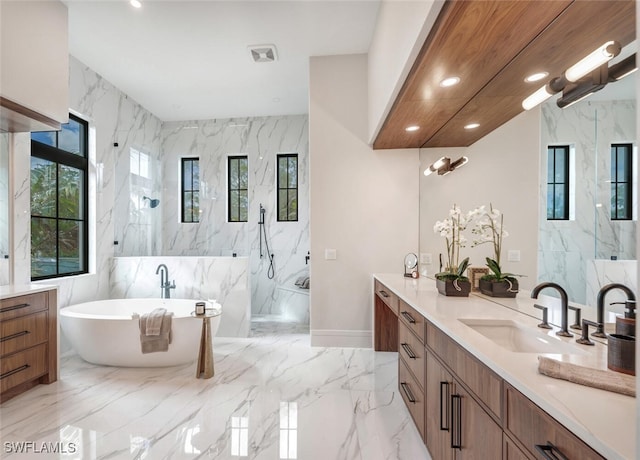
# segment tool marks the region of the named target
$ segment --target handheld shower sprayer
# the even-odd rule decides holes
[[[268,244],[265,222],[265,213],[266,211],[260,202],[260,215],[258,225],[259,223],[260,247],[260,259],[264,258],[263,257],[263,253],[262,244],[264,237],[265,248],[266,246],[266,253],[269,259],[270,264],[267,273],[268,279],[273,279],[275,275],[274,264],[273,265],[274,254],[271,253]]]

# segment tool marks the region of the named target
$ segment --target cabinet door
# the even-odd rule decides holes
[[[456,388],[456,393],[451,396],[452,443],[457,459],[472,459],[485,460],[502,458],[502,430],[471,396],[459,384]]]
[[[427,406],[426,411],[426,434],[425,441],[432,458],[446,460],[453,459],[454,452],[451,447],[451,410],[450,399],[454,391],[452,377],[439,363],[431,352],[427,351],[426,356],[426,379],[425,386]]]

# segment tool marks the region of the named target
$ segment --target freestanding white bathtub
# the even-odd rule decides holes
[[[180,365],[195,361],[198,356],[202,325],[202,319],[190,316],[195,309],[196,300],[180,299],[157,299],[141,298],[139,299],[114,299],[88,302],[65,307],[60,310],[60,321],[63,332],[82,359],[95,364],[126,367],[159,367]],[[172,320],[172,341],[167,352],[160,352],[145,354],[141,353],[139,323],[138,318],[133,318],[134,313],[141,315],[161,307],[174,313]],[[219,325],[220,316],[211,317],[211,332],[214,337]],[[219,304],[214,304],[213,308],[221,308]],[[209,302],[207,308],[213,307]]]

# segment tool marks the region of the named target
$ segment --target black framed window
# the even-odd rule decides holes
[[[569,145],[561,146],[548,146],[547,187],[547,220],[569,220]]]
[[[277,154],[277,207],[278,211],[277,216],[278,221],[298,221],[298,154]]]
[[[229,156],[228,161],[228,222],[247,222],[248,218],[248,156]]]
[[[69,115],[69,122],[61,126],[61,131],[34,132],[31,136],[31,164],[30,181],[31,203],[31,280],[39,280],[88,273],[88,123],[73,115]]]
[[[199,175],[199,158],[181,158],[181,175],[182,179],[181,184],[181,214],[183,223],[198,223],[200,215],[199,200],[200,184]]]
[[[611,220],[632,220],[632,160],[632,144],[613,144],[611,147]]]

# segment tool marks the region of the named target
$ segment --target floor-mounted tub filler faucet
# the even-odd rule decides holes
[[[160,274],[161,299],[162,298],[170,299],[170,290],[176,288],[175,281],[174,279],[172,283],[169,282],[169,274],[167,266],[164,264],[159,264],[156,270],[156,274]]]
[[[561,330],[556,332],[556,335],[567,337],[571,337],[574,335],[568,331],[568,297],[566,291],[559,285],[555,283],[549,282],[543,282],[534,287],[531,293],[531,298],[537,299],[539,293],[542,289],[549,288],[554,288],[559,292],[561,301]]]
[[[606,294],[611,290],[615,289],[619,289],[626,293],[628,303],[629,302],[636,302],[636,296],[629,287],[619,283],[612,283],[602,287],[598,293],[597,298],[597,330],[590,335],[595,337],[606,338],[607,336],[604,331],[604,302]]]

